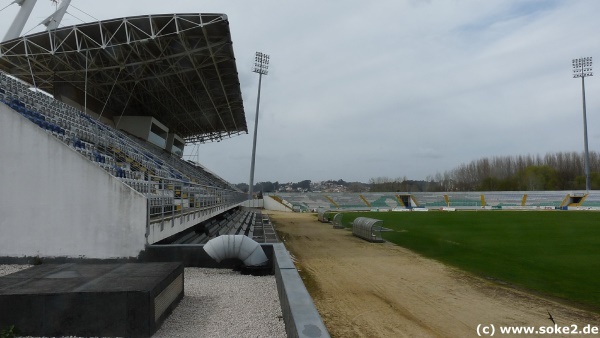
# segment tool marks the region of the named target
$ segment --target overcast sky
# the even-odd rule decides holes
[[[581,80],[572,78],[571,63],[572,58],[591,56],[596,58],[595,66],[600,68],[600,0],[405,0],[374,1],[272,0],[137,1],[130,0],[74,0],[61,26],[134,15],[172,13],[224,13],[228,15],[243,97],[249,133],[216,143],[187,148],[198,154],[200,163],[233,183],[248,182],[249,177],[258,83],[258,75],[251,72],[255,51],[271,55],[269,74],[263,78],[260,107],[255,182],[340,179],[365,182],[374,177],[421,179],[483,157],[583,150],[583,132]],[[600,77],[586,78],[589,151],[600,151]],[[40,0],[24,31],[37,32],[35,25],[49,14],[53,6],[49,0]],[[0,12],[0,33],[2,37],[19,6],[13,5]],[[0,0],[1,8],[12,1]]]

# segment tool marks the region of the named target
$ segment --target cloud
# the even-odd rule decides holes
[[[438,149],[430,148],[425,148],[419,147],[413,152],[413,156],[417,157],[418,158],[425,158],[438,159],[443,157],[443,153]]]
[[[203,145],[197,150],[201,163],[226,179],[235,182],[248,182],[258,79],[251,69],[254,53],[259,50],[271,55],[270,69],[262,84],[255,181],[288,181],[336,179],[365,181],[379,176],[421,179],[482,157],[501,155],[540,154],[556,151],[581,151],[583,147],[581,99],[581,82],[571,78],[570,59],[582,56],[600,56],[600,21],[596,18],[600,5],[597,0],[514,0],[492,1],[468,0],[393,1],[337,1],[209,0],[199,3],[184,1],[144,1],[144,6],[131,2],[108,0],[102,2],[73,0],[75,6],[99,19],[154,13],[181,12],[214,12],[228,14],[243,96],[249,133],[216,143]],[[600,103],[595,93],[600,92],[600,81],[593,77],[586,80],[590,150],[600,150]],[[0,33],[5,30],[17,8],[13,6],[1,13]],[[75,10],[70,12],[89,21],[94,20]],[[67,16],[70,24],[80,22],[72,16]],[[40,10],[51,6],[44,3]]]

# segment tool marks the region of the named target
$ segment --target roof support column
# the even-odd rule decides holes
[[[7,41],[16,38],[20,36],[25,25],[35,5],[37,0],[16,0],[12,3],[16,3],[21,6],[21,7],[15,18],[13,22],[9,28],[3,40],[1,41]]]
[[[71,0],[63,0],[61,3],[60,7],[52,14],[43,21],[41,23],[45,25],[47,27],[47,31],[49,31],[57,29],[65,14],[70,4]]]

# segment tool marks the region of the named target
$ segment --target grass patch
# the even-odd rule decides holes
[[[600,311],[600,235],[600,213],[589,212],[507,211],[465,212],[423,212],[347,213],[343,219],[345,226],[359,216],[384,220],[384,227],[394,230],[383,234],[384,239],[429,257],[487,278],[499,280],[548,295],[573,301],[592,307],[596,312]]]

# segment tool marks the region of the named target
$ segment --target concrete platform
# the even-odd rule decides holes
[[[66,335],[87,336],[110,336],[149,337],[154,333],[162,322],[183,297],[184,291],[183,265],[179,263],[133,263],[99,264],[69,263],[67,264],[44,264],[9,275],[0,277],[0,327],[15,326],[21,335],[42,336],[62,336]]]

